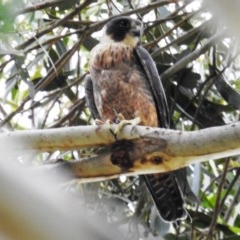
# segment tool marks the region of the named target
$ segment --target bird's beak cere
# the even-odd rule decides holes
[[[139,21],[135,19],[132,19],[131,24],[130,34],[132,34],[132,35],[140,38],[142,36],[143,26],[142,22]]]

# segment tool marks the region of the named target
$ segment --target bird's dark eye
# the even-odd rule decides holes
[[[129,21],[125,20],[122,20],[118,22],[118,26],[121,28],[129,28],[130,26],[130,25]]]

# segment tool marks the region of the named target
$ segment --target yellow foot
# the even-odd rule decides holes
[[[114,130],[111,124],[113,123],[113,122],[109,120],[105,121],[103,121],[99,119],[95,119],[95,124],[98,125],[106,125],[117,140],[117,136],[122,130],[126,125],[132,125],[134,127],[138,125],[141,121],[141,119],[140,117],[136,117],[136,118],[130,120],[126,120],[122,114],[121,113],[117,114],[116,112],[116,117],[114,122],[117,123],[116,129],[115,127]]]
[[[137,117],[133,119],[129,120],[124,119],[123,115],[121,114],[117,114],[117,119],[119,119],[119,123],[115,129],[114,132],[115,136],[116,135],[120,132],[121,132],[123,128],[127,125],[137,126],[141,121],[140,117]]]

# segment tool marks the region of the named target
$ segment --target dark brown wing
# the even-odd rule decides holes
[[[93,85],[92,80],[90,75],[87,75],[84,80],[85,88],[85,96],[86,104],[89,109],[91,114],[94,119],[100,119],[100,117],[97,109],[96,106],[94,98],[93,89]]]
[[[164,89],[161,82],[155,63],[152,58],[148,51],[141,46],[137,46],[135,50],[138,57],[138,60],[143,70],[147,76],[148,83],[152,93],[156,105],[159,122],[159,126],[166,128],[169,128],[169,111],[167,102]]]
[[[143,177],[147,185],[152,197],[159,212],[161,217],[166,221],[175,221],[186,217],[186,211],[184,207],[184,202],[182,194],[176,177],[173,171],[172,173],[168,173],[149,175],[144,175]],[[136,53],[140,64],[147,77],[148,84],[151,90],[155,103],[160,127],[169,128],[169,111],[164,89],[161,82],[155,63],[150,55],[147,50],[140,46],[136,47]]]

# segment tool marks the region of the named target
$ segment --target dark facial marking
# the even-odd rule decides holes
[[[125,37],[128,32],[130,31],[131,27],[131,19],[127,17],[120,17],[122,18],[118,18],[114,19],[107,24],[106,31],[107,35],[108,35],[112,36],[113,40],[117,41],[118,42],[122,41]]]

